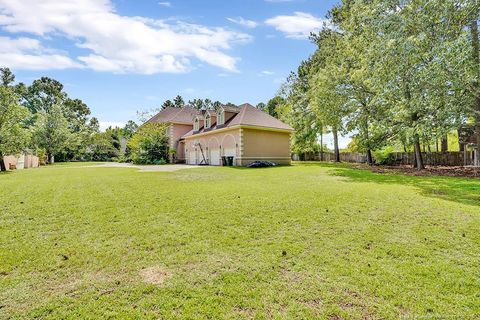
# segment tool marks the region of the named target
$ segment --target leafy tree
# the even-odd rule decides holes
[[[266,104],[262,102],[261,102],[257,104],[256,107],[258,109],[265,112],[266,110]]]
[[[111,133],[104,132],[106,133],[95,133],[92,138],[91,142],[86,153],[89,160],[98,161],[111,161],[119,156],[119,150],[114,145]]]
[[[30,137],[28,130],[24,126],[23,122],[29,115],[28,110],[18,103],[18,97],[14,92],[13,88],[1,85],[0,88],[0,170],[2,171],[6,170],[3,159],[4,155],[12,154],[23,151],[26,147],[29,141]]]
[[[270,115],[277,118],[278,117],[278,113],[277,108],[285,103],[285,101],[283,97],[276,95],[278,96],[276,96],[268,101],[266,109],[266,112]]]
[[[0,69],[0,81],[1,81],[0,85],[3,86],[10,86],[15,80],[15,76],[11,71],[9,68],[3,67],[1,68]]]
[[[162,105],[162,109],[164,109],[170,107],[175,107],[174,103],[170,100],[166,100]]]
[[[48,113],[53,106],[62,106],[66,98],[66,94],[63,90],[63,85],[59,81],[46,77],[41,78],[33,81],[32,85],[28,87],[24,93],[23,97],[24,101],[24,105],[33,113],[43,111]]]
[[[78,99],[74,99],[66,98],[64,105],[64,112],[67,119],[72,132],[80,132],[84,127],[87,123],[88,117],[90,114],[90,109],[82,100]]]
[[[320,152],[321,159],[323,159],[323,140],[319,145],[318,140],[318,136],[322,137],[323,128],[310,104],[308,96],[309,84],[308,77],[311,60],[303,61],[298,69],[297,73],[293,73],[288,77],[287,81],[282,87],[281,92],[285,97],[282,105],[278,105],[275,109],[279,118],[284,121],[290,124],[295,130],[292,137],[292,151],[299,155],[316,152]]]
[[[193,99],[188,102],[189,105],[198,110],[205,109],[205,104],[203,99]]]
[[[221,102],[217,100],[218,101],[213,102],[213,109],[216,110],[222,106],[222,103]]]
[[[88,125],[89,130],[93,133],[99,133],[100,131],[100,125],[98,119],[96,117],[92,117],[89,122]]]
[[[137,124],[134,121],[130,120],[129,120],[124,127],[122,131],[122,136],[127,139],[130,139],[135,133],[138,129],[139,128]]]
[[[61,107],[57,105],[54,105],[49,108],[49,112],[42,110],[37,112],[37,120],[33,128],[33,136],[36,146],[46,150],[47,156],[49,163],[54,163],[54,156],[65,150],[72,137],[68,126],[68,122],[64,115]]]
[[[346,61],[342,59],[341,51],[343,43],[341,34],[332,30],[322,30],[314,39],[318,46],[317,50],[311,59],[311,65],[309,73],[309,100],[321,123],[331,128],[334,140],[334,145],[335,161],[340,163],[340,154],[338,142],[338,134],[345,131],[344,120],[349,113],[348,97],[345,93],[345,80],[348,67]]]
[[[169,152],[168,137],[167,133],[168,125],[159,123],[147,123],[140,127],[133,137],[128,141],[128,147],[131,153],[132,162],[139,164],[160,164],[168,162],[169,156]]]
[[[183,99],[180,95],[177,95],[173,101],[174,106],[178,108],[184,107],[185,103]]]

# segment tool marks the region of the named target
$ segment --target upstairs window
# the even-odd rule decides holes
[[[225,122],[225,117],[224,110],[222,108],[217,111],[217,124],[219,125],[223,125]]]
[[[207,114],[205,120],[205,128],[207,129],[211,127],[211,118],[210,114]]]
[[[199,131],[199,119],[197,116],[194,121],[194,131]]]

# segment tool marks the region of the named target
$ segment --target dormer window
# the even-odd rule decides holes
[[[211,118],[210,114],[207,114],[205,120],[205,128],[208,129],[211,127]]]
[[[194,120],[194,131],[199,131],[199,122],[200,122],[198,117],[197,116]]]
[[[224,110],[225,109],[221,108],[217,111],[217,124],[219,125],[223,125],[225,122],[225,117]]]

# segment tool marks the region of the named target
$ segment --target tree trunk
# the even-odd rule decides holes
[[[334,148],[335,158],[335,162],[340,162],[340,155],[338,143],[338,131],[335,127],[332,131],[333,132],[334,142]]]
[[[439,145],[437,137],[435,140],[435,145],[436,151],[438,154],[439,150]]]
[[[323,140],[323,128],[322,131],[320,135],[320,161],[324,161],[324,157]]]
[[[373,165],[373,160],[372,153],[371,149],[368,149],[367,152],[367,161],[369,165]]]
[[[476,152],[476,161],[475,166],[480,166],[480,85],[478,77],[480,77],[480,44],[478,24],[476,19],[471,22],[472,49],[472,54],[475,70],[475,74],[478,76],[474,84],[475,104],[474,108],[475,114],[476,124],[475,128],[476,136],[476,145],[477,143]]]
[[[415,168],[418,170],[422,170],[425,168],[424,165],[421,150],[421,148],[418,135],[415,135],[414,140],[415,140],[414,144],[415,154],[415,164],[416,162]]]
[[[441,152],[444,153],[448,152],[448,140],[447,135],[445,135],[442,137],[441,144]]]
[[[458,128],[457,132],[459,139],[458,138],[459,142],[459,150],[460,152],[464,152],[465,150],[465,145],[462,143],[460,143],[460,134],[461,130],[459,129]]]
[[[4,162],[4,158],[2,154],[0,154],[0,171],[6,171],[6,167]]]

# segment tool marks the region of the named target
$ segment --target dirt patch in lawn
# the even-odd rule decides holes
[[[141,270],[140,272],[140,276],[141,276],[144,282],[151,284],[158,285],[162,285],[167,279],[171,277],[171,273],[165,268],[161,266],[154,266],[152,267],[146,268]]]
[[[480,168],[472,167],[457,167],[435,166],[428,166],[423,170],[417,170],[411,166],[378,166],[358,165],[354,166],[360,169],[366,169],[371,171],[375,173],[385,174],[394,173],[400,173],[411,176],[438,176],[461,177],[476,178],[480,178]]]

